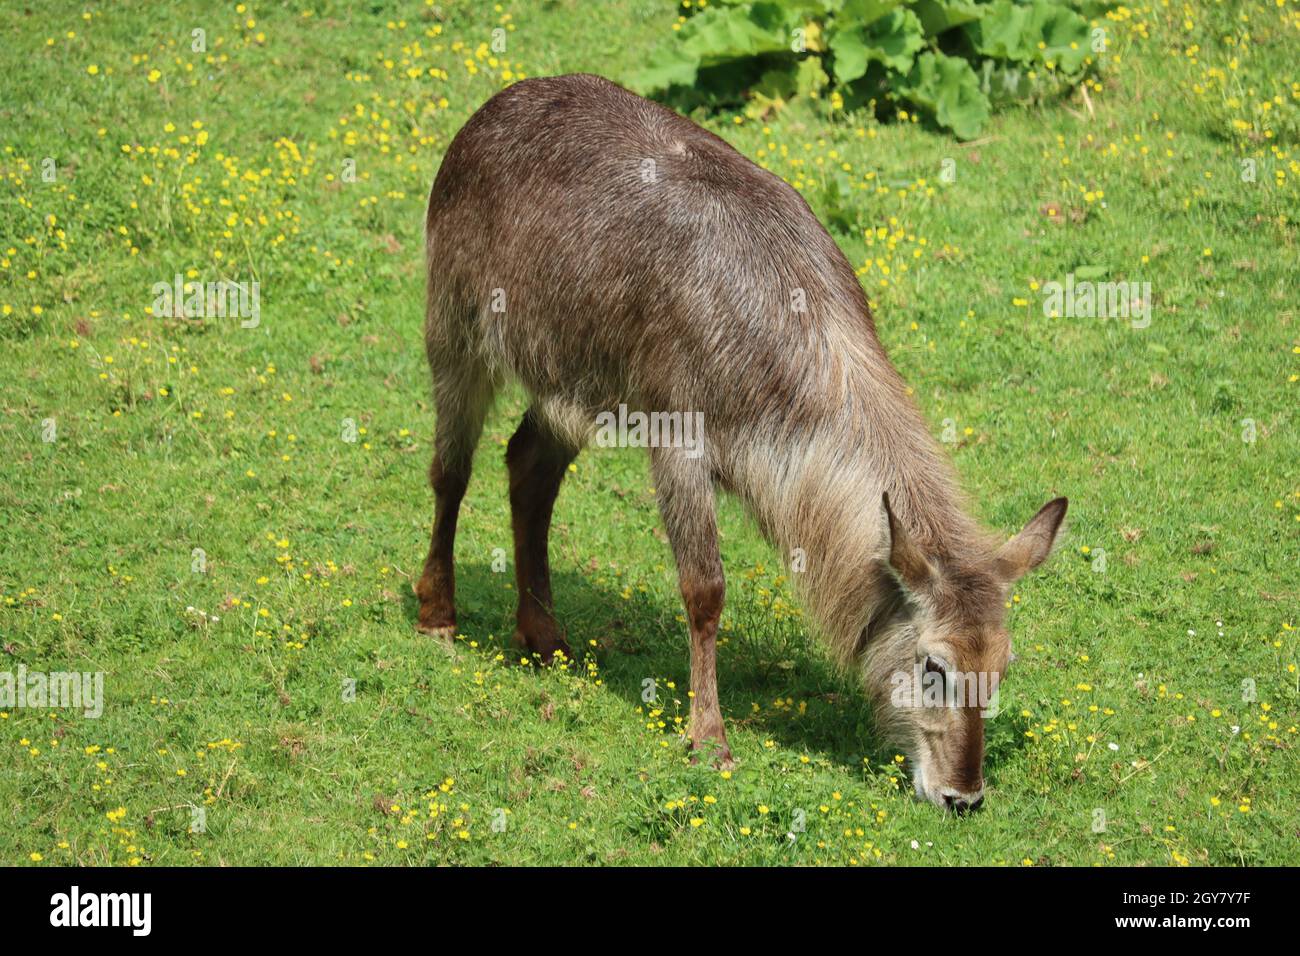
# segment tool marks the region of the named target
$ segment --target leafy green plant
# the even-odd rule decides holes
[[[1025,102],[1074,87],[1092,66],[1092,55],[1105,44],[1105,31],[1095,30],[1086,18],[1108,5],[1080,0],[722,0],[714,4],[687,6],[671,40],[648,64],[626,78],[632,88],[649,95],[685,93],[710,103],[748,99],[752,109],[764,114],[794,96],[826,97],[833,106],[914,107],[966,140],[979,134],[995,105],[1011,101]]]

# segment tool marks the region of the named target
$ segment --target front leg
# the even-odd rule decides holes
[[[711,751],[718,769],[730,769],[735,765],[727,743],[718,695],[716,676],[716,636],[724,601],[725,586],[720,563],[715,572],[700,574],[678,572],[690,631],[691,653],[691,701],[689,734],[693,751]]]
[[[699,459],[687,459],[680,449],[652,448],[651,461],[662,518],[675,556],[690,635],[691,693],[689,735],[693,751],[710,752],[719,769],[730,769],[734,764],[726,738],[717,689],[716,672],[716,637],[725,595],[725,582],[719,553],[712,481],[707,466]]]

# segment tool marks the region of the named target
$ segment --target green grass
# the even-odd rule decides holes
[[[552,541],[558,611],[583,659],[568,672],[523,666],[512,648],[512,574],[493,571],[494,549],[511,547],[502,453],[526,400],[508,393],[489,421],[458,538],[461,640],[451,652],[414,633],[411,585],[425,554],[432,502],[425,478],[434,424],[421,345],[423,200],[443,149],[467,116],[512,76],[590,69],[617,78],[666,37],[676,12],[663,2],[369,5],[307,0],[210,11],[206,4],[7,5],[0,12],[0,226],[0,669],[104,671],[106,707],[97,721],[60,709],[0,712],[0,862],[56,864],[413,864],[432,863],[1295,864],[1300,815],[1297,739],[1297,404],[1300,316],[1297,299],[1298,6],[1205,4],[1136,6],[1106,23],[1113,43],[1091,96],[996,115],[984,140],[962,145],[912,119],[882,121],[797,103],[765,119],[727,114],[705,120],[742,151],[798,184],[863,276],[886,345],[951,454],[983,520],[1009,533],[1056,493],[1071,497],[1071,529],[1060,555],[1021,585],[1009,615],[1018,657],[990,732],[987,810],[958,820],[914,799],[896,753],[873,736],[862,692],[810,641],[775,556],[732,500],[722,503],[723,552],[730,582],[718,681],[738,768],[729,778],[688,762],[678,735],[689,706],[686,628],[642,453],[591,449],[580,457],[559,499]],[[1152,325],[1043,315],[1041,286],[1084,266],[1152,286]],[[192,269],[199,278],[260,281],[261,325],[150,316],[151,285]],[[508,23],[505,63],[474,53]],[[191,52],[192,29],[206,29],[207,54]],[[206,808],[206,832],[189,832],[194,807]],[[658,706],[642,703],[645,680],[658,681]],[[339,182],[345,159],[355,159],[358,182]],[[1256,160],[1256,182],[1242,182],[1241,160]],[[956,159],[956,182],[940,179],[943,159]],[[365,431],[343,442],[344,418]]]

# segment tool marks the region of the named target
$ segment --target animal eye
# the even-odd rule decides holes
[[[938,659],[933,656],[928,655],[925,660],[924,670],[928,673],[933,673],[938,674],[942,678],[945,674],[945,669],[943,663]]]

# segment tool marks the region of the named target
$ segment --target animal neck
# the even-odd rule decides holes
[[[932,437],[900,378],[886,360],[860,388],[847,380],[815,419],[779,426],[749,443],[733,476],[737,490],[748,503],[767,536],[779,548],[805,605],[835,656],[847,664],[864,650],[863,633],[872,617],[897,598],[897,587],[887,567],[888,531],[881,496],[887,491],[894,514],[926,554],[943,562],[988,546],[981,530],[966,513],[952,467]]]

